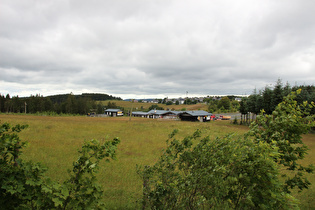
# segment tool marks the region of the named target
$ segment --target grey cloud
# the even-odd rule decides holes
[[[36,90],[41,90],[50,94],[53,87],[58,94],[63,89],[76,91],[87,90],[103,91],[110,94],[128,95],[181,94],[187,90],[199,94],[234,93],[242,94],[250,89],[262,87],[281,78],[285,81],[312,83],[315,79],[314,71],[315,63],[315,15],[312,11],[315,5],[312,0],[266,1],[221,1],[209,2],[205,0],[192,1],[186,0],[156,1],[136,0],[131,3],[129,0],[105,1],[80,1],[67,0],[23,2],[13,0],[4,0],[0,6],[0,67],[1,71],[0,85],[4,84],[13,92],[19,92],[18,84],[34,86]]]

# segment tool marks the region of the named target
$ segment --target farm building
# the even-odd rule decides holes
[[[104,114],[108,116],[116,117],[117,116],[123,116],[123,111],[119,109],[106,109]]]
[[[155,119],[159,118],[168,119],[176,119],[178,115],[178,113],[174,111],[156,110],[151,110],[148,112],[132,112],[132,116],[137,117],[151,118]]]
[[[210,118],[212,114],[202,110],[197,110],[199,111],[185,111],[178,114],[180,119],[184,121],[199,121],[201,122],[210,121]]]
[[[139,111],[137,112],[132,112],[132,116],[137,117],[149,118],[148,112],[143,112]]]
[[[151,118],[160,118],[169,119],[173,119],[177,118],[177,114],[172,112],[173,111],[157,110],[152,110],[148,112],[148,114],[150,117]]]
[[[210,118],[212,114],[202,110],[194,111],[175,111],[157,110],[151,110],[148,112],[132,112],[132,116],[137,117],[149,118],[158,119],[158,118],[161,119],[161,118],[166,119],[177,119],[179,118],[184,121],[198,121],[203,122],[210,121]]]

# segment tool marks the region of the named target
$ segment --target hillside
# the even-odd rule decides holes
[[[90,99],[94,101],[114,100],[122,100],[121,98],[106,94],[96,93],[83,93],[80,95],[74,95],[76,99],[77,99],[81,98]],[[47,99],[48,98],[54,103],[61,103],[66,101],[69,95],[70,94],[59,94],[61,95],[57,95],[47,96]]]

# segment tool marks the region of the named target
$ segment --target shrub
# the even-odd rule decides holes
[[[307,134],[315,125],[314,120],[315,116],[309,113],[315,105],[314,102],[309,103],[305,102],[299,105],[295,99],[302,90],[298,90],[293,92],[283,99],[281,103],[277,105],[272,114],[265,114],[264,110],[262,110],[260,115],[257,117],[256,121],[251,124],[248,134],[250,136],[254,136],[255,142],[259,143],[262,142],[270,144],[275,144],[279,149],[280,156],[274,160],[292,173],[283,173],[283,176],[287,177],[284,187],[286,192],[290,192],[290,189],[297,187],[301,190],[309,187],[310,183],[304,176],[304,173],[313,173],[313,165],[305,166],[299,163],[299,160],[304,159],[305,155],[307,154],[308,148],[302,141],[302,134]],[[286,174],[294,174],[291,176]]]
[[[86,141],[79,152],[80,156],[73,164],[73,168],[69,173],[69,178],[62,184],[52,181],[45,176],[46,168],[39,163],[27,162],[23,161],[20,157],[22,148],[26,146],[27,143],[20,140],[18,133],[27,127],[19,125],[12,127],[7,123],[0,125],[0,206],[4,209],[94,209],[98,209],[104,207],[101,201],[103,194],[102,188],[97,183],[95,172],[97,172],[99,161],[105,159],[115,158],[115,152],[119,139],[116,138],[111,141],[107,141],[102,145],[96,140]]]
[[[228,135],[223,138],[218,138],[211,140],[207,137],[202,138],[196,146],[193,146],[193,142],[200,138],[200,132],[198,129],[193,135],[185,137],[182,141],[178,140],[174,137],[177,132],[176,129],[170,136],[167,147],[160,158],[157,163],[152,166],[138,167],[138,173],[141,177],[143,181],[143,208],[162,209],[205,209],[212,208],[225,209],[229,208],[238,209],[269,209],[294,207],[296,203],[295,199],[282,191],[282,186],[278,178],[279,174],[278,165],[273,161],[280,156],[277,147],[263,142],[257,143],[248,138],[236,137],[232,135]]]

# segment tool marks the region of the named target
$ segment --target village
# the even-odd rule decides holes
[[[176,105],[185,104],[204,103],[209,101],[210,100],[218,101],[222,99],[222,96],[209,96],[205,97],[191,97],[181,98],[183,97],[175,98],[169,98],[167,97],[163,99],[136,99],[132,100],[136,103],[138,102],[147,103],[152,103],[156,104],[160,103],[171,104],[178,104]],[[231,96],[235,100],[239,102],[241,101],[241,97]],[[128,99],[126,100],[130,101],[133,99]]]
[[[112,117],[128,116],[146,118],[158,119],[171,120],[194,121],[206,122],[210,121],[219,120],[230,120],[231,118],[230,116],[216,115],[212,113],[202,110],[185,110],[177,111],[169,109],[165,110],[152,109],[148,111],[133,111],[126,113],[122,110],[118,108],[105,108],[104,115]],[[215,100],[220,101],[222,97],[218,96],[211,96],[213,97],[208,96],[208,97],[175,98],[169,99],[170,98],[158,99],[128,99],[125,101],[131,101],[134,103],[144,103],[163,104],[170,105],[174,104],[178,105],[187,104],[208,103],[210,99],[211,100]],[[234,97],[234,100],[239,101],[242,99],[240,98]]]
[[[217,118],[214,114],[204,111],[205,110],[187,111],[181,111],[161,110],[151,110],[147,112],[138,111],[132,112],[131,115],[128,113],[129,116],[146,118],[172,120],[193,121],[205,122],[213,120],[230,120],[231,116],[225,116],[221,115]],[[105,109],[105,116],[116,117],[124,116],[124,114],[122,110],[118,109]]]

